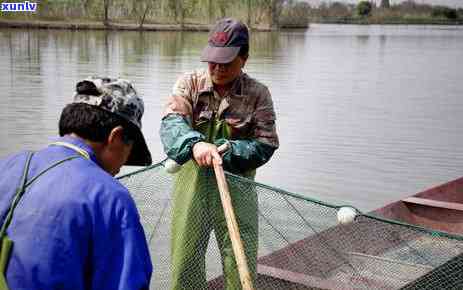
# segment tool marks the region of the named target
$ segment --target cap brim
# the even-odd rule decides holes
[[[238,54],[240,49],[240,47],[219,47],[211,46],[207,45],[203,50],[201,56],[201,61],[205,62],[222,63],[220,64],[227,63],[228,63],[234,60]]]
[[[136,166],[148,166],[152,164],[152,159],[151,154],[146,144],[145,138],[144,137],[142,133],[138,128],[134,126],[133,130],[135,130],[136,134],[134,143],[132,149],[131,153],[125,165]]]

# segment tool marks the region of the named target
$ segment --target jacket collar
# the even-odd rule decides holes
[[[241,71],[240,75],[235,79],[230,91],[230,95],[241,96],[242,96],[243,86],[243,81],[247,76],[247,74]],[[210,75],[209,70],[206,69],[206,77],[204,82],[200,89],[198,91],[199,95],[200,95],[204,93],[213,93],[214,91],[213,83]]]
[[[68,135],[54,139],[51,143],[58,142],[67,143],[77,147],[81,149],[87,153],[91,160],[98,164],[98,162],[95,154],[91,146],[86,143],[83,139],[77,137],[69,136],[71,135]]]

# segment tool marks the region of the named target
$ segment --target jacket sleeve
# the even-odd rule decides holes
[[[241,173],[258,168],[269,161],[274,152],[277,148],[274,147],[256,140],[234,140],[218,139],[215,143],[218,147],[226,142],[229,142],[229,148],[222,156],[224,169],[233,173]]]
[[[112,197],[107,194],[102,194],[104,197],[98,197],[98,204],[93,208],[98,209],[94,217],[97,218],[93,226],[92,252],[93,262],[91,268],[92,287],[87,289],[144,290],[148,290],[150,283],[152,272],[152,265],[146,237],[134,202],[127,192],[120,190],[115,190],[111,192],[115,197]]]
[[[119,282],[117,288],[112,288],[110,289],[127,290],[149,290],[150,281],[152,272],[152,266],[148,248],[141,224],[140,226],[130,228],[123,231],[122,236],[124,246],[119,254],[123,257],[122,267],[120,269],[120,273],[112,272],[114,276]]]
[[[252,118],[252,124],[251,137],[239,140],[231,140],[219,139],[214,143],[219,146],[228,141],[230,145],[230,149],[223,154],[223,158],[224,168],[230,172],[239,173],[258,168],[269,161],[274,152],[279,146],[279,140],[277,135],[275,122],[276,118],[270,93],[267,87],[264,86],[257,92],[258,96],[256,106]]]
[[[181,165],[183,164],[192,158],[192,146],[198,142],[205,140],[205,136],[192,128],[192,121],[193,117],[192,108],[192,81],[186,74],[184,77],[179,79],[174,86],[173,90],[173,94],[169,99],[164,111],[160,129],[160,138],[167,156]]]
[[[204,135],[192,129],[185,117],[179,114],[171,113],[162,119],[160,130],[160,135],[164,150],[167,156],[181,165],[183,164],[192,158],[192,146],[205,139]]]

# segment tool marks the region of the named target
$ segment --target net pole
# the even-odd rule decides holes
[[[217,181],[218,187],[220,194],[223,209],[232,245],[232,247],[237,265],[241,283],[243,290],[254,290],[251,277],[248,266],[246,258],[242,241],[240,235],[238,226],[234,212],[232,204],[228,186],[222,165],[218,164],[214,161],[214,170]]]

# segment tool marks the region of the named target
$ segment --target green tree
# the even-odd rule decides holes
[[[434,17],[438,17],[450,19],[454,20],[458,18],[457,10],[448,7],[442,6],[436,6],[434,7],[433,7],[431,15]]]
[[[370,15],[372,8],[372,4],[368,1],[363,1],[365,0],[361,1],[360,1],[357,6],[357,13],[359,16],[366,17]]]

